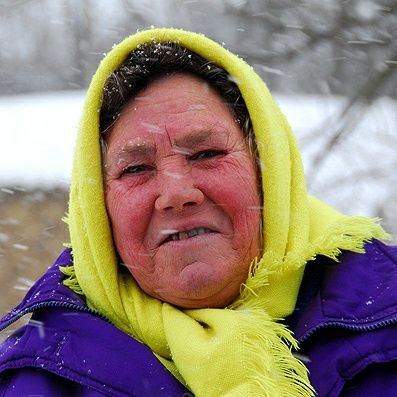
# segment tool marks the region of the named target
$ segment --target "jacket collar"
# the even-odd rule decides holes
[[[47,271],[31,288],[20,303],[12,310],[5,315],[0,321],[0,331],[24,315],[32,312],[38,308],[48,305],[59,306],[65,306],[69,305],[77,309],[87,309],[84,298],[74,293],[62,283],[65,276],[59,269],[60,266],[70,266],[72,263],[71,249],[65,249]]]

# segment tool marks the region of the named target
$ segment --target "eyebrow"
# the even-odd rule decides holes
[[[216,136],[218,141],[220,136],[222,138],[227,135],[227,132],[222,130],[221,131],[217,130],[217,134],[214,134],[215,130],[213,129],[208,129],[202,130],[191,131],[184,136],[178,138],[172,143],[172,147],[178,151],[186,151],[186,154],[189,154],[191,148],[193,148],[198,145],[208,142],[212,137]],[[112,152],[109,157],[118,160],[122,159],[141,158],[155,155],[156,151],[156,146],[151,142],[143,142],[139,139],[135,142],[133,141],[126,144],[119,150]]]
[[[121,159],[126,158],[142,157],[154,155],[156,152],[156,148],[152,143],[144,142],[134,142],[128,143],[121,148],[121,149],[111,153],[111,158]]]
[[[204,130],[193,131],[175,140],[175,143],[178,148],[191,148],[195,146],[206,142],[215,136],[219,139],[219,136],[223,137],[226,133],[226,131],[221,131],[217,130],[215,135],[215,129],[208,129]]]

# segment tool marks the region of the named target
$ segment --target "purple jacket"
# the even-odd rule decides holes
[[[17,331],[0,346],[0,397],[42,396],[47,397],[97,397],[101,396],[134,397],[154,396],[165,397],[187,397],[192,395],[165,368],[149,349],[115,327],[100,315],[87,307],[83,299],[62,284],[63,275],[57,267],[71,264],[70,250],[65,250],[45,274],[31,289],[20,304],[0,321],[0,329],[4,328],[26,313],[34,313],[28,324]]]
[[[328,259],[320,258],[308,263],[294,314],[287,320],[301,346],[299,353],[306,358],[311,377],[311,381],[319,396],[347,396],[351,397],[376,396],[381,393],[382,397],[396,396],[397,387],[397,247],[387,246],[378,241],[366,244],[366,254],[358,254],[350,252],[343,253],[338,264]]]
[[[66,265],[71,262],[70,251],[65,250],[49,270],[32,288],[21,303],[0,321],[0,330],[5,328],[24,314],[33,313],[32,320],[8,338],[0,347],[0,397],[18,397],[32,395],[69,397],[74,396],[92,397],[107,396],[188,396],[192,395],[162,365],[148,348],[117,329],[101,316],[88,308],[81,297],[73,293],[62,284],[63,275],[58,269],[58,265]],[[308,264],[295,312],[286,320],[301,344],[300,354],[308,365],[312,382],[319,396],[376,396],[381,392],[383,397],[395,395],[397,388],[397,247],[388,247],[376,241],[366,246],[366,254],[343,253],[340,265],[320,257]]]

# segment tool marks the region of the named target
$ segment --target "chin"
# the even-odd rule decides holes
[[[246,280],[249,269],[248,266],[237,270],[235,266],[225,267],[223,263],[215,262],[211,262],[206,258],[194,258],[193,261],[190,257],[189,263],[165,273],[155,273],[150,277],[140,275],[130,270],[138,284],[147,294],[162,301],[184,309],[213,308],[224,308],[234,301],[239,295],[241,286]],[[173,265],[167,262],[167,266],[164,265],[160,268],[171,270]],[[158,282],[153,283],[154,279]]]

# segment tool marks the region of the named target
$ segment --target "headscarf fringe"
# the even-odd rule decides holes
[[[386,240],[390,239],[390,235],[379,225],[380,219],[376,218],[372,219],[370,218],[355,216],[357,217],[346,217],[342,221],[330,226],[320,237],[294,251],[289,252],[284,258],[272,251],[267,251],[259,262],[256,258],[251,265],[250,275],[247,280],[242,286],[240,295],[237,301],[232,304],[229,308],[236,308],[247,303],[253,296],[257,297],[262,295],[260,291],[264,289],[269,284],[268,279],[273,274],[284,273],[287,271],[295,271],[305,266],[308,261],[313,260],[319,255],[327,257],[337,262],[342,251],[349,251],[359,253],[365,253],[364,245],[373,239]]]
[[[67,211],[65,214],[61,219],[65,224],[69,225],[69,214]]]
[[[69,288],[74,292],[80,295],[84,295],[84,293],[82,289],[77,280],[77,279],[74,266],[73,265],[71,266],[60,266],[59,269],[63,274],[67,276],[67,277],[63,282],[63,284]]]
[[[369,218],[356,216],[347,218],[342,222],[330,227],[323,236],[317,239],[312,243],[314,254],[311,256],[322,255],[335,260],[338,261],[338,257],[343,250],[359,253],[365,253],[364,244],[373,239],[384,240],[388,240],[392,237],[380,226],[380,218]]]
[[[283,324],[272,321],[271,317],[258,307],[250,309],[238,310],[245,319],[239,322],[241,333],[246,336],[243,340],[246,364],[250,387],[249,396],[266,396],[270,397],[281,396],[300,396],[305,397],[313,396],[315,393],[308,379],[308,372],[305,366],[298,358],[293,355],[292,350],[298,350],[297,344],[292,334]]]

